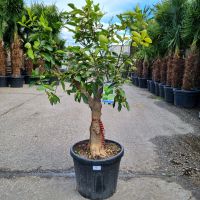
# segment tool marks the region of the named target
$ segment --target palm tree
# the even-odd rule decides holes
[[[172,71],[173,77],[169,76],[168,77],[168,78],[172,78],[172,81],[167,80],[169,84],[170,81],[172,85],[174,87],[181,87],[184,68],[184,62],[183,57],[185,49],[184,48],[185,43],[184,42],[181,36],[182,27],[185,8],[186,0],[164,0],[163,2],[159,3],[156,5],[156,9],[155,18],[158,23],[160,27],[161,33],[161,39],[160,41],[162,46],[166,46],[168,48],[166,53],[171,54],[172,52],[173,56],[172,60],[169,55],[168,65],[170,69],[169,68],[167,72]]]
[[[200,0],[193,0],[188,2],[187,6],[187,10],[186,10],[183,22],[183,27],[182,36],[185,41],[186,41],[187,47],[190,47],[190,51],[189,54],[186,59],[185,65],[185,69],[183,81],[183,89],[187,90],[191,90],[191,89],[196,87],[196,88],[200,87],[200,78],[199,80],[200,74],[200,14],[199,16],[200,10]]]
[[[18,22],[22,15],[24,7],[24,3],[23,0],[3,0],[5,5],[6,12],[7,18],[7,22],[8,26],[6,30],[6,34],[5,41],[10,44],[11,55],[12,71],[13,69],[12,76],[15,77],[19,77],[21,76],[20,71],[21,66],[22,68],[22,58],[23,54],[21,44],[21,40],[19,34],[19,29]]]
[[[0,76],[3,76],[3,78],[6,74],[6,62],[5,51],[4,46],[3,37],[6,27],[6,21],[5,6],[3,1],[1,1],[0,4]]]

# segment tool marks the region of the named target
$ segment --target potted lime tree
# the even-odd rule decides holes
[[[74,94],[75,101],[82,101],[88,105],[91,111],[91,118],[90,135],[89,140],[84,140],[73,145],[70,151],[72,157],[73,157],[78,190],[81,195],[87,198],[94,199],[104,199],[113,195],[116,189],[120,160],[124,153],[124,149],[119,143],[104,139],[104,127],[101,119],[102,111],[102,98],[104,95],[104,87],[105,83],[108,90],[108,85],[114,96],[113,107],[117,106],[119,111],[124,107],[129,109],[129,107],[125,93],[122,86],[126,81],[122,76],[122,72],[125,64],[130,64],[131,60],[126,54],[125,58],[122,50],[125,43],[129,42],[133,39],[135,40],[134,45],[143,45],[148,43],[148,35],[141,37],[142,31],[140,28],[134,30],[134,37],[127,29],[127,25],[122,15],[118,15],[121,24],[111,24],[107,27],[104,27],[101,20],[104,15],[100,9],[99,4],[95,4],[90,0],[86,0],[86,5],[80,9],[71,3],[67,5],[71,8],[71,12],[65,12],[65,27],[73,33],[73,37],[78,46],[70,46],[66,48],[68,71],[64,73],[59,72],[56,67],[55,63],[60,60],[58,56],[66,52],[54,48],[49,52],[49,48],[45,48],[41,42],[40,37],[44,41],[51,42],[51,30],[47,22],[44,17],[40,17],[39,22],[34,22],[35,27],[41,28],[38,37],[25,45],[27,49],[27,54],[33,59],[37,59],[38,55],[45,60],[45,65],[47,69],[46,73],[56,76],[60,80],[63,90],[69,94]],[[51,103],[55,104],[61,100],[56,94],[56,86],[52,85],[46,85],[42,83],[40,88],[44,89]],[[141,15],[141,11],[139,8],[132,13],[135,17],[135,26],[143,22]],[[117,43],[121,45],[121,49],[119,53],[111,52],[112,45]],[[26,27],[26,20],[21,25]],[[42,29],[44,32],[49,31],[47,34],[42,33]],[[40,23],[41,19],[44,23]],[[40,27],[44,25],[45,23],[45,27]],[[45,77],[41,75],[41,78]]]

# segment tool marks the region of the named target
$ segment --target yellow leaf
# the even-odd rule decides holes
[[[134,31],[132,31],[133,36],[140,38],[141,38],[141,36],[138,32]]]
[[[142,31],[141,32],[142,39],[144,39],[147,35],[147,30],[145,29]]]
[[[144,38],[145,42],[150,43],[152,43],[152,40],[149,38],[145,38],[145,40]]]
[[[141,39],[140,41],[140,38],[136,37],[133,37],[133,39],[136,43],[140,43]]]

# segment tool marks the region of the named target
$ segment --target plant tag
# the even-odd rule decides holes
[[[93,166],[93,171],[101,171],[101,166]]]

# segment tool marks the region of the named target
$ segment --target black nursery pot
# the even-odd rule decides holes
[[[199,92],[198,90],[192,90],[190,91],[178,89],[174,89],[174,105],[181,107],[188,108],[193,108],[198,106],[198,102]]]
[[[0,76],[0,87],[7,87],[8,85],[8,77],[6,76]]]
[[[155,94],[155,85],[154,81],[150,80],[149,82],[150,88],[150,92],[154,94]]]
[[[134,76],[132,77],[133,83],[135,86],[139,86],[139,81],[137,76]]]
[[[22,76],[20,77],[10,77],[10,87],[15,88],[19,88],[23,87],[24,79],[24,77]]]
[[[152,80],[147,80],[147,88],[150,92],[150,81]]]
[[[164,85],[163,83],[159,83],[159,96],[163,98],[165,98]]]
[[[171,103],[173,104],[174,102],[174,95],[173,88],[170,86],[164,86],[165,100],[166,102]]]
[[[159,96],[159,82],[154,81],[155,87],[155,95]]]
[[[147,88],[147,79],[145,78],[138,78],[139,83],[139,87],[142,88]]]
[[[24,83],[26,84],[30,84],[31,78],[31,76],[27,75],[25,75],[24,78]]]
[[[81,157],[74,152],[74,147],[79,143],[77,143],[70,149],[70,153],[72,157],[73,158],[75,171],[77,187],[78,192],[84,197],[89,199],[96,200],[104,199],[108,198],[114,194],[116,190],[120,161],[124,153],[124,150],[122,146],[116,142],[110,140],[106,140],[106,142],[111,142],[116,144],[120,146],[121,150],[116,156],[107,159],[97,160],[88,159]],[[80,143],[84,142],[89,140],[87,140],[79,142]]]

